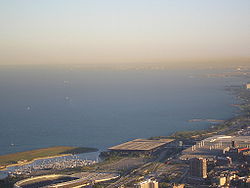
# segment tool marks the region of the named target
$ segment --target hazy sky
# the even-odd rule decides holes
[[[150,63],[159,62],[164,63],[177,62],[190,62],[194,61],[207,62],[217,59],[241,60],[250,57],[250,0],[0,0],[0,64],[54,64],[81,63],[85,64],[94,63]]]

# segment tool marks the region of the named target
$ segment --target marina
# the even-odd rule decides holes
[[[87,166],[95,164],[98,162],[98,158],[97,160],[92,160],[84,159],[79,155],[71,155],[69,156],[57,157],[53,158],[43,159],[36,160],[30,164],[28,164],[20,166],[8,167],[6,170],[0,171],[0,176],[1,174],[4,178],[7,175],[13,176],[22,175],[29,175],[37,171],[48,170],[58,170],[74,168]]]

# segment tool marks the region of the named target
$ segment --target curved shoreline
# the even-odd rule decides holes
[[[75,154],[88,153],[96,151],[98,151],[98,149],[94,148],[82,147],[62,146],[54,146],[56,147],[44,148],[21,152],[14,153],[0,156],[0,171],[8,170],[9,167],[21,166],[33,163],[34,161],[39,160],[69,156]]]
[[[61,157],[70,156],[73,154],[60,154],[62,155],[57,155],[45,157],[41,157],[35,158],[30,161],[23,162],[14,164],[12,164],[4,166],[0,166],[0,171],[4,171],[8,170],[9,167],[22,166],[30,164],[38,160],[48,159]]]

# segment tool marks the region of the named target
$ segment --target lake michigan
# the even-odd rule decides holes
[[[103,150],[116,144],[136,138],[147,138],[153,136],[169,135],[177,131],[203,129],[212,125],[207,122],[188,122],[192,119],[214,119],[225,120],[235,115],[239,111],[231,105],[236,102],[234,96],[225,90],[225,86],[232,84],[236,78],[207,77],[206,73],[214,73],[214,70],[124,70],[63,68],[35,67],[31,68],[25,67],[1,67],[0,74],[0,154],[4,154],[58,145],[94,147]]]

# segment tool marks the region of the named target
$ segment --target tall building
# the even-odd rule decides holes
[[[149,179],[149,180],[144,181],[137,184],[136,184],[135,188],[159,188],[158,183],[157,181]]]
[[[232,147],[235,148],[237,147],[236,141],[234,140],[232,140]]]
[[[190,175],[194,177],[207,178],[207,163],[206,159],[200,158],[194,158],[190,159]]]

